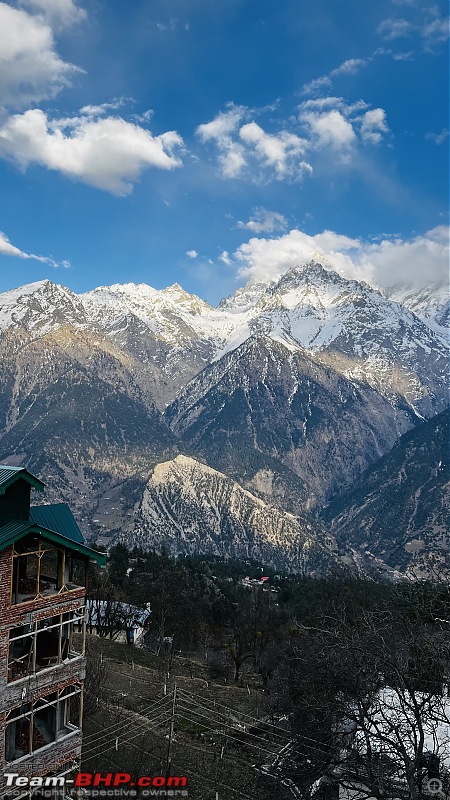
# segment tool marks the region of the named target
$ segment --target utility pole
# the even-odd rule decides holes
[[[166,782],[170,775],[171,765],[171,757],[172,745],[174,737],[174,729],[176,708],[177,696],[177,685],[175,684],[173,693],[172,712],[171,716],[169,734],[167,754],[166,763]]]

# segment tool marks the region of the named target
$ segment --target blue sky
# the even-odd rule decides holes
[[[445,279],[447,258],[448,166],[448,26],[445,3],[419,0],[381,0],[376,4],[351,0],[281,0],[153,0],[94,0],[23,0],[0,4],[0,262],[0,291],[47,277],[78,292],[117,282],[145,282],[160,289],[174,282],[214,303],[249,278],[267,280],[318,251],[332,264],[343,264],[348,273],[382,285],[405,279],[421,284]]]

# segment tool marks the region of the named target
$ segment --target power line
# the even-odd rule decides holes
[[[315,749],[319,752],[321,747],[323,748],[323,743],[319,740],[301,734],[302,744],[304,740],[306,740],[313,743],[317,747],[313,748],[308,749]],[[248,715],[241,715],[246,717],[256,723],[261,724],[262,721]],[[235,710],[221,704],[216,704],[236,714],[240,713]],[[194,696],[187,692],[183,690],[179,690],[179,693],[182,694],[188,695],[193,698]],[[289,739],[291,734],[285,731],[284,734],[284,738]],[[280,730],[284,730],[278,726],[273,726]],[[213,711],[213,709],[209,709],[205,708],[205,710]],[[263,737],[255,737],[262,740],[263,740]],[[321,752],[326,753],[326,751],[322,749]],[[196,703],[201,707],[202,707],[200,703]],[[254,734],[246,734],[254,736],[255,735]],[[214,702],[209,700],[206,702]],[[269,723],[272,727],[273,724]],[[273,735],[279,735],[278,733]]]
[[[329,758],[331,754],[318,745],[324,745],[316,740],[310,740],[315,743],[314,746],[308,744],[302,741],[301,746],[312,752],[317,753],[319,752]],[[193,714],[206,720],[212,724],[216,723],[216,727],[222,726],[238,733],[234,727],[217,721],[205,716],[194,710],[188,708],[188,713]],[[280,754],[269,750],[246,740],[245,744],[250,747],[261,752],[264,752],[275,758]],[[224,732],[223,730],[222,734],[233,741],[242,742],[242,740]],[[261,737],[255,736],[246,732],[245,737],[251,736],[257,740],[261,741],[267,745],[267,741]],[[190,717],[188,721],[199,724],[198,721]],[[294,741],[289,744],[294,744]]]
[[[245,713],[229,707],[214,700],[211,700],[202,696],[202,700],[205,702],[214,703],[214,705],[219,707],[224,708],[228,711],[232,711],[233,713],[238,714],[242,717],[246,717],[254,722],[261,724],[262,720]],[[289,735],[287,731],[283,728],[273,723],[269,723],[271,727],[279,730],[283,732],[287,736]],[[180,692],[191,697],[195,696],[185,690],[180,689]]]
[[[154,703],[150,706],[138,712],[134,712],[130,709],[123,709],[140,716],[145,716],[158,706],[162,706],[166,703],[170,702],[173,692],[165,697]],[[90,740],[102,738],[107,735],[112,731],[118,727],[119,723],[115,723],[107,728],[103,728],[103,732],[99,737],[96,732],[87,736],[83,737],[83,742],[90,742]],[[122,728],[124,726],[120,723]],[[115,707],[119,708],[118,706]]]
[[[215,724],[215,727],[225,727],[231,730],[235,730],[232,726],[221,723],[217,724],[217,720],[212,720],[199,712],[193,711],[191,709],[187,709],[188,713],[193,714],[198,717],[207,721],[211,724]],[[244,743],[248,746],[272,756],[274,755],[273,751],[267,749],[255,744],[251,742]],[[224,734],[234,741],[242,743],[242,740],[229,734]],[[197,720],[191,718],[187,721],[194,722]]]
[[[83,757],[87,757],[94,750],[100,749],[107,744],[110,739],[115,740],[119,739],[121,736],[126,735],[138,726],[143,730],[157,726],[162,718],[166,716],[168,709],[166,708],[161,710],[159,714],[154,719],[143,722],[133,721],[129,724],[118,728],[108,735],[107,740],[103,737],[90,743],[89,749],[86,749],[82,744],[83,753]]]
[[[156,728],[157,726],[161,727],[167,724],[171,720],[172,715],[154,724],[150,722],[148,726],[145,730],[140,730],[136,735],[120,742],[120,736],[114,738],[118,740],[116,745],[116,741],[109,747],[104,748],[104,746],[100,745],[94,748],[86,754],[83,754],[83,760],[88,760],[97,755],[101,752],[105,753],[114,749],[118,749],[119,745],[122,747],[137,738],[147,733],[149,729]]]
[[[220,715],[229,717],[231,712],[235,715],[239,714],[241,717],[240,713],[228,707],[222,705],[221,707],[225,709],[229,712],[227,716],[221,713],[223,712],[216,712],[214,708],[212,709],[205,706],[193,699],[193,695],[182,690],[180,690],[179,694],[184,695],[188,698],[186,702],[194,703],[199,707],[206,711]],[[261,724],[270,724],[256,718],[250,717],[250,715],[241,715],[245,716],[254,723]],[[290,738],[289,733],[285,731],[283,735],[276,733],[272,734],[280,738],[286,739]],[[257,738],[263,738],[262,736]],[[254,734],[248,734],[251,735],[256,735]]]
[[[120,724],[107,734],[107,738],[115,739],[125,733],[126,736],[128,732],[134,728],[139,727],[145,728],[157,724],[158,720],[169,712],[169,706],[164,707],[159,709],[158,713],[152,718],[144,717],[130,720],[124,724]],[[83,750],[89,753],[92,749],[102,745],[102,741],[105,737],[102,735],[88,743],[88,750],[85,750],[85,743],[83,740]]]

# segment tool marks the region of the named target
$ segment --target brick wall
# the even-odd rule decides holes
[[[54,616],[74,610],[85,603],[86,591],[84,587],[62,594],[31,601],[16,605],[11,604],[12,546],[0,552],[0,791],[4,788],[3,775],[5,771],[18,772],[22,775],[55,775],[73,762],[81,754],[81,732],[71,734],[59,742],[55,742],[41,749],[35,754],[25,757],[7,766],[4,759],[5,753],[5,732],[6,712],[26,702],[31,702],[54,691],[84,680],[86,659],[82,657],[40,671],[34,675],[7,684],[7,664],[9,640],[9,629],[28,621]]]
[[[0,625],[4,622],[10,610],[12,565],[12,545],[0,553]]]
[[[32,755],[24,757],[8,764],[2,763],[2,769],[0,773],[0,793],[5,790],[6,782],[4,778],[4,772],[15,773],[29,777],[33,776],[56,775],[72,765],[81,756],[81,732],[74,732],[66,737],[41,749]],[[0,715],[0,731],[4,732],[4,715]]]
[[[43,612],[40,616],[50,616],[53,614],[45,612],[55,609],[55,615],[67,610],[65,607],[62,611],[58,611],[58,606],[62,604],[69,603],[73,600],[83,600],[86,595],[86,591],[85,587],[81,587],[62,594],[45,597],[41,599],[29,601],[15,605],[11,605],[12,548],[12,546],[0,553],[0,627],[6,623],[10,625],[20,624],[21,618],[32,612]]]

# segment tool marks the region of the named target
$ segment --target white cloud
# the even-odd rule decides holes
[[[342,97],[332,96],[325,96],[317,98],[304,100],[299,107],[300,112],[311,111],[323,111],[327,109],[335,109],[340,111],[345,117],[349,117],[368,108],[368,104],[362,100],[356,101],[350,104],[346,103]]]
[[[332,79],[344,75],[353,75],[358,73],[362,67],[366,66],[371,59],[369,58],[352,58],[345,61],[337,67],[330,71],[328,75],[319,76],[304,84],[302,88],[302,94],[316,94],[326,89],[330,89],[333,83]]]
[[[302,111],[300,117],[303,123],[309,127],[311,134],[315,137],[318,147],[330,147],[337,150],[349,148],[356,141],[356,135],[352,125],[343,115],[338,109],[317,113],[310,111]]]
[[[68,85],[73,74],[79,70],[73,65],[64,62],[55,51],[52,30],[40,16],[32,16],[23,10],[14,8],[0,1],[0,105],[18,108],[32,102],[37,102],[45,98],[54,97],[63,87]]]
[[[234,140],[232,135],[236,133],[240,123],[247,111],[246,107],[238,106],[231,104],[227,111],[221,112],[210,122],[202,124],[197,127],[196,132],[202,142],[214,142],[219,150],[219,161],[223,175],[230,178],[235,177],[239,174],[246,165],[246,161],[244,155],[244,147]]]
[[[244,148],[237,143],[230,143],[225,152],[221,154],[219,159],[222,167],[222,172],[225,177],[232,178],[238,176],[247,163],[244,154]]]
[[[237,128],[246,111],[245,107],[232,105],[227,111],[221,112],[210,122],[199,125],[196,130],[197,135],[204,141],[214,140],[221,144],[226,144],[230,136]]]
[[[196,259],[197,258],[199,254],[195,249],[191,249],[191,250],[186,251],[186,256],[192,259]]]
[[[412,34],[414,27],[410,21],[402,18],[387,18],[380,23],[376,31],[386,40],[392,40],[398,38],[408,37]]]
[[[341,164],[350,164],[353,149],[360,137],[364,142],[380,143],[383,134],[389,132],[384,109],[371,109],[363,99],[349,104],[341,97],[330,96],[307,99],[300,104],[298,122],[303,130],[303,136],[295,130],[283,128],[274,132],[267,130],[255,120],[244,121],[251,113],[250,109],[231,105],[209,122],[198,126],[196,133],[204,143],[212,142],[218,150],[218,163],[223,176],[233,178],[245,176],[252,180],[259,182],[274,178],[278,180],[296,181],[313,172],[311,158],[316,152],[322,155],[326,150],[331,151],[332,160]],[[346,70],[353,70],[358,60],[352,59],[340,66]],[[290,122],[293,127],[295,123],[291,118]]]
[[[432,17],[424,21],[420,29],[420,33],[427,49],[432,49],[434,45],[446,41],[449,37],[449,23],[450,21],[448,17],[441,17],[437,7],[433,7],[429,10]]]
[[[228,251],[224,249],[218,259],[227,265],[230,265],[232,262]]]
[[[248,222],[238,221],[237,226],[238,228],[250,230],[255,233],[261,233],[265,232],[270,233],[285,230],[287,226],[287,220],[283,215],[277,212],[270,211],[261,207],[253,210],[252,216]]]
[[[95,120],[83,116],[69,120],[49,120],[44,112],[37,108],[9,118],[0,130],[0,154],[13,160],[23,169],[33,162],[98,188],[120,195],[128,195],[143,171],[151,166],[163,169],[172,169],[181,165],[181,161],[172,152],[183,144],[181,137],[173,130],[154,137],[148,130],[118,118],[109,117]]]
[[[370,110],[363,115],[361,127],[361,135],[363,140],[377,145],[382,139],[382,134],[390,132],[386,122],[386,112],[381,108],[376,109]]]
[[[4,233],[0,231],[0,255],[16,257],[23,259],[32,259],[46,264],[52,267],[56,268],[60,266],[67,268],[71,265],[68,261],[56,262],[54,259],[25,252],[11,243],[9,239]]]
[[[250,111],[247,107],[230,105],[227,110],[219,113],[212,121],[198,126],[196,132],[202,142],[214,142],[219,152],[219,162],[222,174],[227,178],[238,177],[253,160],[259,167],[273,169],[276,178],[280,179],[285,177],[298,178],[306,171],[311,172],[311,166],[299,158],[307,146],[307,142],[295,134],[285,130],[272,134],[265,131],[254,121],[241,125],[243,119],[249,115]]]
[[[278,238],[253,238],[239,247],[234,254],[234,259],[241,264],[238,275],[255,281],[268,281],[277,279],[294,265],[308,262],[312,259],[320,260],[346,277],[366,281],[375,286],[390,286],[402,281],[421,286],[436,282],[448,284],[448,227],[440,226],[420,236],[407,240],[398,239],[394,240],[384,239],[379,242],[351,238],[326,230],[314,237],[296,229]]]
[[[364,67],[368,62],[368,58],[353,58],[345,61],[338,67],[334,69],[330,73],[330,77],[336,77],[342,75],[350,75],[357,74],[363,66]]]
[[[435,133],[433,132],[427,133],[425,138],[433,141],[436,145],[440,145],[444,143],[448,138],[450,133],[448,129],[442,129],[440,133]]]
[[[44,20],[54,29],[61,29],[69,27],[85,19],[87,15],[85,10],[77,6],[73,0],[21,0],[20,5],[28,7],[33,11],[38,12]]]
[[[305,151],[307,144],[306,140],[301,138],[294,134],[284,130],[274,135],[267,133],[254,121],[241,127],[239,133],[240,137],[248,147],[254,147],[254,153],[263,166],[273,167],[277,177],[282,178],[288,174],[291,176],[300,175],[305,171],[311,171],[311,167],[303,161],[299,161],[297,157],[302,155]]]
[[[393,53],[392,56],[393,60],[398,61],[410,61],[414,60],[415,52],[411,50],[409,51]]]
[[[369,110],[366,102],[362,100],[347,104],[342,97],[331,96],[305,100],[299,107],[299,119],[309,129],[310,145],[320,149],[329,148],[340,153],[340,162],[348,162],[351,149],[356,143],[358,129],[364,142],[379,143],[382,139],[382,134],[389,132],[386,119],[386,112],[381,108]]]
[[[332,82],[328,75],[324,75],[313,79],[303,85],[302,90],[302,94],[316,94],[324,89],[328,89],[332,86]]]
[[[111,111],[119,110],[121,108],[128,102],[130,102],[131,98],[126,98],[123,97],[114,99],[111,101],[96,105],[89,105],[83,106],[80,110],[80,115],[92,118],[104,115]],[[142,116],[150,120],[153,112],[146,112]]]
[[[386,40],[393,40],[399,38],[410,37],[414,35],[418,36],[422,41],[425,51],[432,51],[435,46],[445,41],[449,38],[449,18],[441,16],[440,8],[436,5],[432,5],[425,7],[418,6],[413,14],[412,19],[398,18],[388,18],[382,21],[378,27],[377,32]]]
[[[364,247],[356,269],[366,274],[368,281],[372,275],[372,280],[383,286],[388,286],[401,281],[408,281],[418,286],[425,285],[435,282],[448,285],[449,241],[449,228],[445,226],[439,226],[422,235],[415,237],[408,241],[400,239],[394,241],[384,240],[379,243]]]

